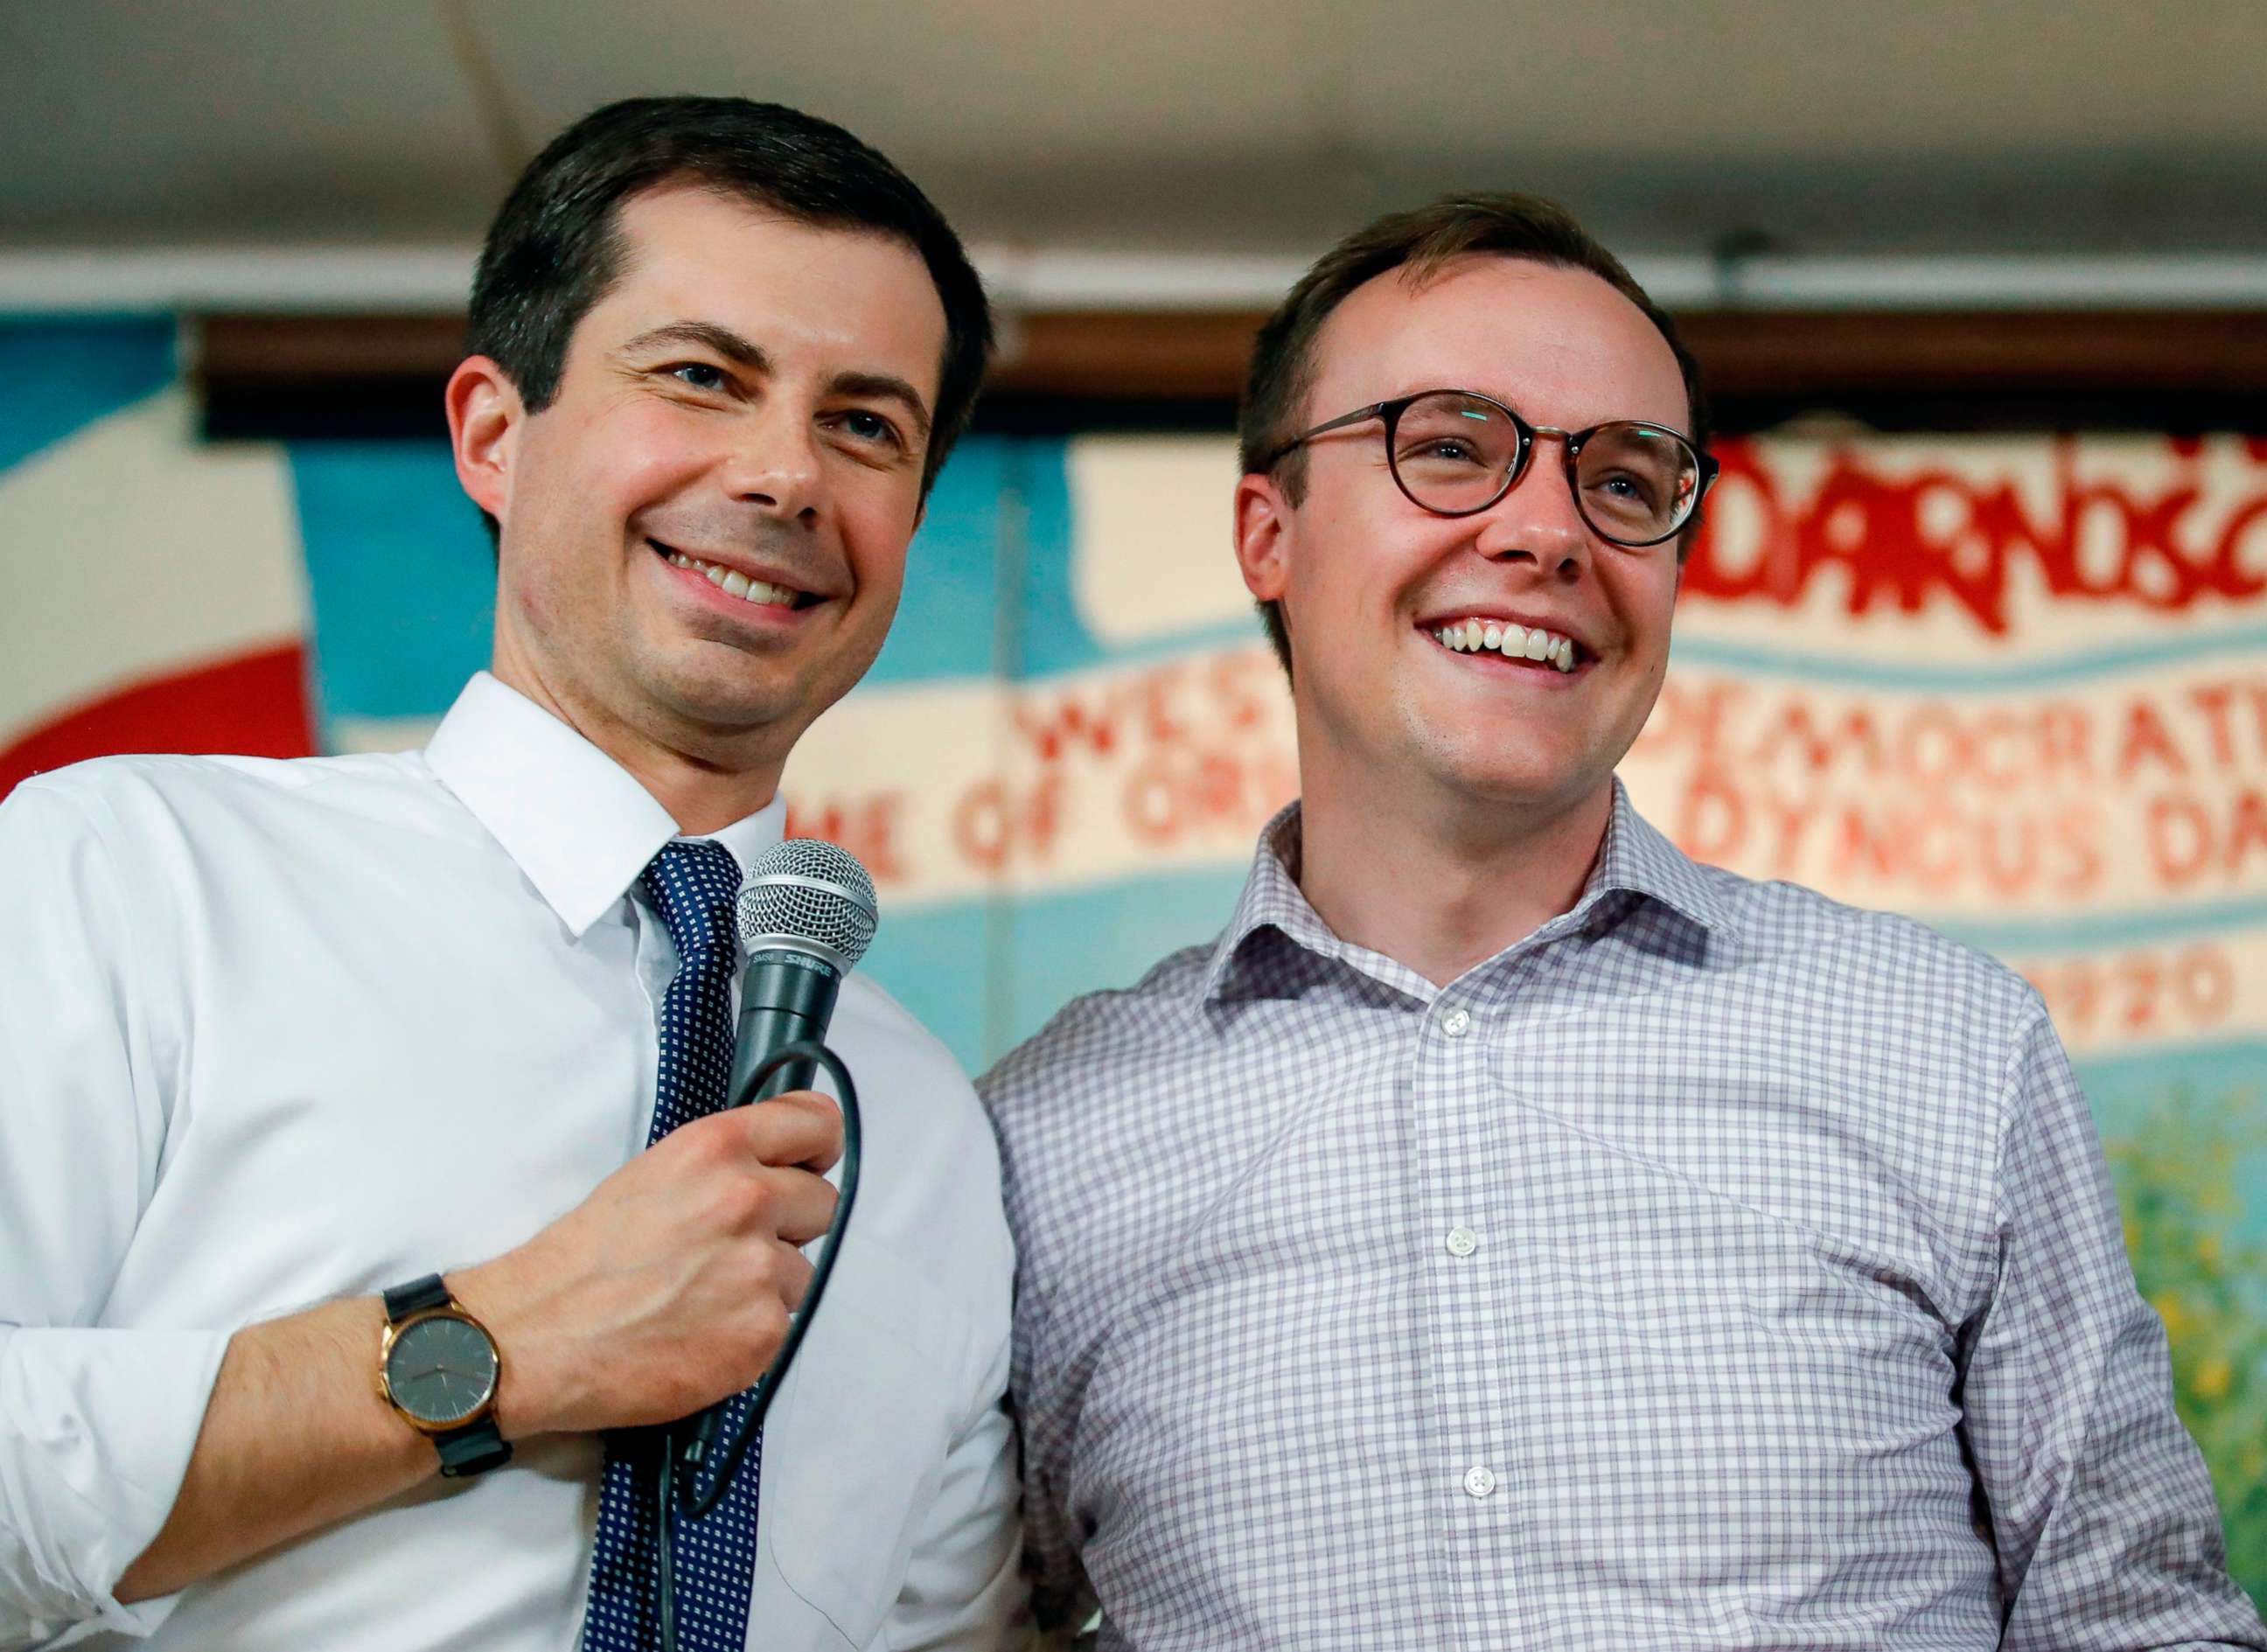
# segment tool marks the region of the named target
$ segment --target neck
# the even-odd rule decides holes
[[[730,752],[722,757],[698,750],[694,739],[673,739],[616,716],[594,697],[576,692],[576,685],[541,670],[524,651],[503,647],[501,639],[490,668],[493,675],[572,728],[627,771],[672,816],[681,834],[697,836],[719,831],[768,805],[776,795],[784,760],[750,753],[748,761],[736,761]]]
[[[1612,810],[1610,782],[1570,804],[1524,808],[1408,784],[1405,777],[1340,774],[1332,765],[1302,763],[1301,889],[1319,915],[1339,938],[1395,959],[1442,987],[1574,907],[1596,863]]]

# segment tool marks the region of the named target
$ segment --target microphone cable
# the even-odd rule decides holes
[[[862,1127],[856,1088],[844,1062],[821,1040],[801,1040],[780,1046],[745,1080],[743,1096],[751,1096],[781,1067],[802,1060],[822,1067],[836,1083],[845,1134],[837,1207],[824,1238],[808,1287],[775,1358],[757,1384],[747,1413],[725,1445],[718,1468],[705,1492],[701,1491],[699,1469],[708,1457],[723,1405],[707,1410],[691,1433],[680,1440],[678,1424],[664,1432],[658,1482],[657,1608],[660,1652],[676,1652],[672,1528],[678,1516],[699,1521],[715,1510],[735,1478],[803,1341],[827,1285],[855,1200],[861,1168]]]

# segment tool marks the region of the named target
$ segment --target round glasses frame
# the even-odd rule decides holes
[[[1417,507],[1443,518],[1460,518],[1481,513],[1502,500],[1526,474],[1538,436],[1550,435],[1563,438],[1562,465],[1576,509],[1588,526],[1609,542],[1635,549],[1659,544],[1676,536],[1691,524],[1720,471],[1718,460],[1696,447],[1684,434],[1666,426],[1634,420],[1610,420],[1578,431],[1531,424],[1516,411],[1495,398],[1454,387],[1440,387],[1373,403],[1321,423],[1280,444],[1269,454],[1262,469],[1271,471],[1286,457],[1317,437],[1375,418],[1381,420],[1388,466],[1398,489]],[[1496,408],[1508,418],[1518,439],[1514,459],[1494,492],[1481,503],[1457,510],[1443,510],[1420,498],[1403,481],[1393,441],[1400,418],[1411,405],[1434,396],[1455,396]],[[1694,459],[1698,479],[1683,515],[1664,532],[1646,540],[1628,540],[1599,525],[1582,507],[1577,462],[1583,444],[1603,431],[1632,429],[1669,438],[1684,447]]]

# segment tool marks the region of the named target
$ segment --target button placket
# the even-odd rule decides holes
[[[1415,1052],[1420,1079],[1416,1121],[1423,1133],[1420,1243],[1433,1246],[1423,1271],[1433,1325],[1433,1439],[1455,1512],[1449,1516],[1451,1590],[1467,1605],[1480,1599],[1518,1555],[1522,1516],[1510,1487],[1513,1470],[1494,1372],[1501,1359],[1499,1325],[1501,1255],[1479,1256],[1484,1232],[1493,1243],[1498,1190],[1506,1171],[1500,1159],[1504,1111],[1493,1104],[1498,1090],[1494,1061],[1503,1006],[1493,979],[1478,975],[1432,1001]],[[1491,1612],[1486,1623],[1466,1620],[1442,1635],[1443,1644],[1505,1645],[1506,1621]]]

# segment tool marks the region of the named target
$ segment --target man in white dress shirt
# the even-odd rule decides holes
[[[290,762],[157,757],[105,760],[25,782],[0,815],[0,1646],[563,1648],[584,1634],[606,1433],[676,1419],[748,1388],[771,1362],[810,1274],[799,1249],[826,1229],[841,1121],[819,1096],[699,1117],[647,1148],[662,1068],[657,1024],[683,962],[653,868],[683,852],[736,877],[782,832],[777,780],[794,742],[872,663],[891,620],[927,488],[967,415],[990,344],[982,289],[943,217],[887,161],[828,123],[732,99],[612,105],[562,135],[523,177],[492,228],[473,295],[472,349],[446,391],[459,478],[499,533],[495,653],[422,753]],[[1012,1439],[1003,1412],[1011,1265],[991,1136],[950,1054],[874,985],[852,975],[831,1030],[868,1112],[865,1188],[828,1296],[765,1429],[743,1643],[781,1648],[989,1645],[1018,1604]],[[378,1383],[385,1334],[412,1309],[429,1315],[491,1394],[447,1428]],[[680,1644],[716,1633],[681,1605]]]

